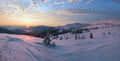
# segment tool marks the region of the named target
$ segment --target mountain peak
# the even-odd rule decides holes
[[[71,23],[73,24],[68,24],[63,26],[57,27],[60,29],[67,29],[65,30],[73,29],[82,28],[80,27],[88,26],[90,24],[78,23]]]

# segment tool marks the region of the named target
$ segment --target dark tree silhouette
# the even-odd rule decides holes
[[[77,41],[78,37],[77,32],[75,35],[75,38]]]
[[[106,35],[104,31],[103,35]]]
[[[109,35],[112,33],[108,32]]]
[[[92,32],[91,32],[89,37],[92,38],[93,38],[93,36]]]
[[[84,39],[86,37],[82,36],[81,39]]]
[[[63,39],[62,35],[59,40],[62,40]]]

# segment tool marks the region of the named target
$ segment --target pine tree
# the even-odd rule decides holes
[[[68,40],[70,38],[68,36],[64,39]]]
[[[86,37],[82,36],[81,39],[84,39]]]
[[[109,35],[112,33],[108,32]]]
[[[106,35],[104,31],[103,35]]]
[[[59,40],[62,40],[63,39],[62,35]]]
[[[91,31],[90,36],[90,38],[93,38],[93,35]]]
[[[77,40],[78,39],[77,36],[77,32],[75,35],[75,39]]]
[[[80,35],[79,37],[78,35],[78,39],[81,39]]]

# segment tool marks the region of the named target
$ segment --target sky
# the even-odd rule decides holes
[[[41,25],[56,26],[63,25],[71,23],[89,23],[96,22],[107,19],[115,19],[120,20],[120,0],[0,0],[0,26],[36,26]]]

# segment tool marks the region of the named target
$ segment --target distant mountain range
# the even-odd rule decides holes
[[[14,32],[4,28],[0,28],[0,33],[5,33],[12,34],[16,32]]]
[[[90,24],[77,23],[72,23],[74,24],[68,24],[63,26],[55,27],[58,29],[71,30],[72,30],[83,27],[89,26]]]
[[[83,28],[90,28],[88,29],[92,28],[101,27],[111,25],[120,25],[120,21],[118,20],[108,19],[110,20],[103,20],[103,21],[91,24],[76,23],[64,25],[65,26],[59,26],[55,27],[49,26],[36,26],[30,27],[28,30],[26,27],[20,26],[1,26],[0,29],[0,33],[4,33],[15,34],[25,34],[34,36],[43,37],[44,37],[47,32],[49,32],[54,35],[61,34],[69,32],[73,32],[71,31]],[[41,35],[43,36],[40,36]]]

